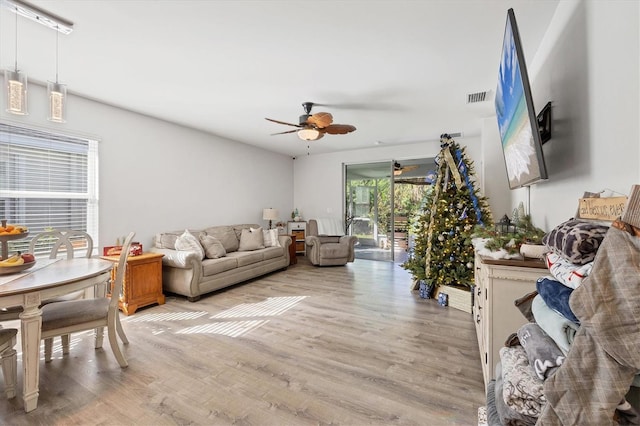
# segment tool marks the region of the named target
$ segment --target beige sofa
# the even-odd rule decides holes
[[[194,251],[176,250],[175,245],[177,239],[185,230],[160,233],[155,236],[153,246],[150,251],[163,254],[163,287],[165,291],[186,296],[189,301],[195,302],[204,294],[266,274],[281,269],[285,269],[290,265],[289,249],[291,238],[285,235],[279,235],[278,240],[281,247],[268,247],[250,251],[238,251],[240,244],[240,237],[243,229],[258,228],[257,224],[240,224],[225,226],[215,226],[199,230],[188,230],[195,236],[199,236],[203,233],[217,238],[223,244],[226,254],[222,258],[202,258]]]

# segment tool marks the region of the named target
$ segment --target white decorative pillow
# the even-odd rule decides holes
[[[244,228],[241,233],[238,251],[251,251],[265,248],[264,243],[263,231],[261,227],[259,228]]]
[[[205,255],[207,258],[214,259],[220,258],[226,256],[226,251],[221,241],[214,237],[206,234],[202,233],[199,237],[200,242],[205,252]]]
[[[176,250],[185,251],[192,251],[197,253],[200,257],[201,260],[205,257],[205,253],[200,243],[196,237],[187,230],[176,239],[175,246]]]
[[[263,230],[263,234],[264,244],[265,247],[281,247],[281,244],[279,243],[278,234],[278,230],[276,229],[272,229],[270,230]]]

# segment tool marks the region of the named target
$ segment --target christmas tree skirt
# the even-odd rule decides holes
[[[472,294],[469,287],[455,287],[446,285],[436,286],[436,287],[432,296],[437,299],[440,293],[444,293],[448,295],[448,306],[468,313],[472,313],[472,307],[473,303],[472,298]]]

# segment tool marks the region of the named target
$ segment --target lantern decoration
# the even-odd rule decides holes
[[[495,224],[495,231],[500,234],[515,234],[516,232],[516,225],[512,223],[508,216],[505,214],[500,220],[499,222]]]

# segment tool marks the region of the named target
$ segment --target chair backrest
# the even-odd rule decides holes
[[[131,243],[135,235],[135,232],[130,232],[126,238],[122,246],[122,250],[118,262],[116,272],[116,276],[111,289],[111,293],[110,308],[118,310],[118,303],[122,290],[126,269],[128,256]]]
[[[35,235],[32,239],[29,246],[29,252],[33,254],[49,250],[49,259],[55,259],[65,253],[67,259],[75,258],[76,248],[84,251],[84,257],[90,258],[93,253],[93,241],[91,237],[87,232],[67,229],[58,229],[60,230],[46,231]]]

